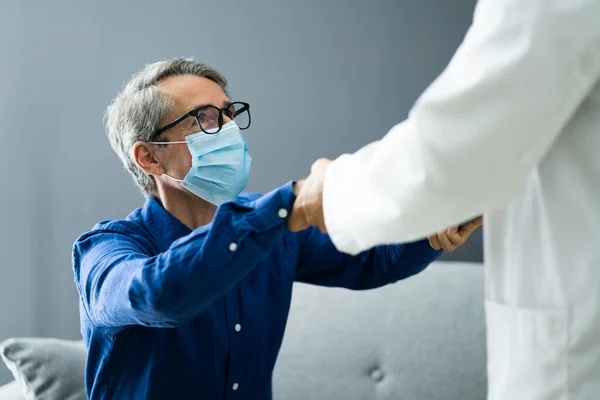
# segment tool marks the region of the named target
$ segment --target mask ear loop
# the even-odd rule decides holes
[[[153,144],[161,145],[176,144],[187,144],[187,142],[185,141],[180,141],[162,142],[157,142],[151,141],[153,142],[148,142],[146,143]]]
[[[165,173],[163,175],[179,183],[183,182],[183,180],[182,179],[178,179],[171,176]]]

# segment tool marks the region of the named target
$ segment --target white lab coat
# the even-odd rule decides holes
[[[344,252],[356,253],[379,244],[405,242],[421,238],[438,230],[484,214],[486,298],[485,302],[488,339],[489,400],[600,400],[600,0],[481,0],[476,7],[473,24],[447,68],[416,102],[407,120],[394,127],[387,136],[352,155],[344,155],[332,163],[325,177],[323,200],[326,226],[335,245]]]

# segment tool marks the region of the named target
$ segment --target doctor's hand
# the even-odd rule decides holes
[[[323,185],[326,171],[332,161],[327,159],[319,159],[312,166],[310,176],[304,180],[297,182],[294,186],[294,191],[297,196],[296,200],[293,206],[291,214],[287,224],[288,229],[293,232],[297,232],[306,229],[311,226],[318,227],[322,233],[326,233],[326,229],[324,220],[322,199],[323,193]]]
[[[435,250],[442,249],[447,252],[452,252],[465,243],[466,243],[473,233],[477,231],[483,224],[483,217],[479,217],[466,223],[437,233],[428,237],[431,247]]]

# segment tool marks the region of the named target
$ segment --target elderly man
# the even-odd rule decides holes
[[[107,111],[107,132],[111,145],[148,199],[143,207],[132,212],[125,220],[101,222],[75,241],[73,255],[75,279],[81,300],[82,333],[89,351],[86,372],[86,388],[89,399],[271,399],[271,375],[283,337],[294,281],[356,289],[368,289],[388,284],[420,272],[440,254],[425,240],[404,245],[384,246],[351,257],[337,251],[328,236],[313,228],[296,234],[286,229],[287,216],[303,183],[289,183],[264,196],[239,194],[246,187],[251,159],[240,131],[250,127],[250,104],[229,100],[224,77],[209,66],[187,59],[171,59],[148,66],[132,78]],[[460,246],[480,224],[474,222],[435,237]]]

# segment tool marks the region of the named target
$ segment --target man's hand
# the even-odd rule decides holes
[[[332,161],[327,159],[320,159],[313,164],[311,170],[311,175],[304,180],[298,181],[294,186],[294,191],[297,196],[296,200],[293,206],[291,214],[287,224],[288,228],[293,232],[297,232],[306,229],[311,226],[318,227],[322,233],[326,233],[326,229],[324,220],[322,200],[323,192],[323,186],[326,170]]]
[[[466,223],[435,234],[428,237],[431,247],[436,250],[442,249],[447,252],[452,252],[465,243],[471,236],[475,232],[483,225],[483,218],[480,217]]]

